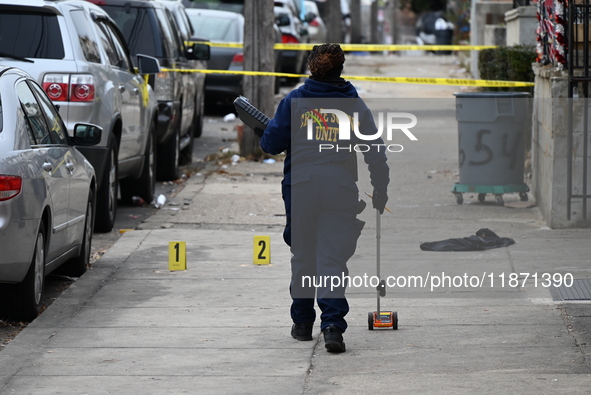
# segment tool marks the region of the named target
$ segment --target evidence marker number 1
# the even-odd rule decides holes
[[[170,241],[169,244],[169,270],[172,271],[182,270],[186,270],[186,242],[182,241]]]
[[[261,265],[270,264],[271,260],[270,236],[254,236],[253,256],[253,260],[254,264]]]

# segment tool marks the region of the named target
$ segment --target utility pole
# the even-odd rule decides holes
[[[256,71],[273,72],[275,68],[274,61],[274,18],[273,1],[244,1],[244,71]],[[250,76],[244,75],[243,80],[243,93],[256,108],[271,118],[274,111],[274,90],[275,76]],[[261,158],[263,154],[259,144],[259,139],[251,128],[245,125],[242,136],[239,142],[240,156],[256,159]]]
[[[344,24],[341,9],[340,0],[327,0],[326,2],[325,9],[327,13],[327,18],[326,23],[327,29],[327,41],[330,43],[341,43],[343,39],[343,28]]]

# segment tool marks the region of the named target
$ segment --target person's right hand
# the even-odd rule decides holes
[[[374,190],[372,196],[372,202],[373,208],[377,210],[381,213],[382,215],[385,208],[385,206],[388,200],[388,197],[386,191],[381,191]]]

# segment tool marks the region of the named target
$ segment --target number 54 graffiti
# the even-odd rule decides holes
[[[495,153],[492,148],[483,141],[485,136],[491,135],[495,137],[491,130],[482,129],[477,132],[476,138],[476,142],[474,146],[474,152],[483,153],[478,156],[483,157],[481,160],[468,160],[468,166],[482,166],[492,162]],[[519,149],[521,148],[522,132],[515,132],[513,142],[509,142],[510,138],[508,133],[504,133],[502,136],[502,152],[498,153],[503,157],[509,158],[509,169],[514,169],[517,163]],[[465,152],[461,144],[462,134],[460,134],[459,164],[461,168],[465,162],[466,156]],[[491,138],[487,138],[488,141]]]

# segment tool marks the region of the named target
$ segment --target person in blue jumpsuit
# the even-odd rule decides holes
[[[351,83],[341,78],[345,57],[339,44],[315,45],[308,58],[308,67],[311,73],[302,86],[290,92],[279,104],[275,114],[264,131],[256,131],[260,138],[260,145],[265,153],[276,154],[286,151],[282,184],[282,195],[285,205],[287,221],[283,236],[292,251],[290,292],[292,297],[291,316],[293,323],[290,335],[299,341],[311,340],[316,314],[314,303],[315,297],[321,313],[320,328],[324,336],[325,346],[329,352],[342,352],[346,350],[342,334],[348,329],[345,317],[349,310],[345,294],[348,273],[347,262],[354,253],[364,223],[356,218],[362,204],[357,187],[357,152],[362,152],[369,171],[373,189],[372,206],[382,213],[388,198],[389,169],[382,138],[375,137],[377,129],[371,113]],[[342,123],[336,110],[348,115],[347,122]],[[350,126],[349,133],[342,134],[341,125]],[[365,135],[363,140],[358,137],[358,133]]]

